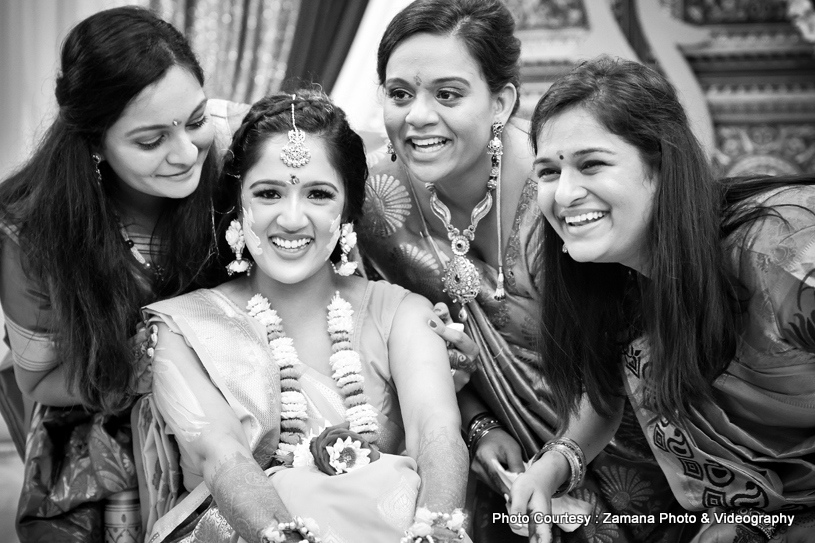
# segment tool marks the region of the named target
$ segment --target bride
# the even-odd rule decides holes
[[[152,413],[164,434],[173,434],[179,450],[180,497],[169,496],[155,483],[156,475],[166,477],[168,459],[142,462],[153,506],[146,541],[266,541],[398,541],[402,538],[445,540],[464,538],[461,515],[469,461],[460,433],[460,420],[444,342],[426,324],[435,317],[429,301],[390,283],[369,281],[356,275],[347,254],[356,242],[352,224],[361,217],[367,171],[362,140],[349,126],[342,111],[316,91],[270,96],[254,105],[233,138],[221,182],[234,197],[236,214],[224,236],[236,258],[227,268],[240,276],[214,289],[198,291],[148,306],[145,313],[159,327],[153,370]],[[325,427],[344,424],[347,429],[335,428],[312,441]]]

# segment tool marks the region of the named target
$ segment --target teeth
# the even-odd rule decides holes
[[[577,216],[565,217],[564,219],[567,224],[572,225],[589,222],[600,219],[607,214],[603,212],[589,212]]]
[[[435,137],[433,138],[420,139],[412,138],[411,140],[412,144],[416,147],[420,149],[427,149],[434,148],[437,146],[443,145],[447,140],[445,139],[447,138]]]
[[[308,238],[303,238],[296,240],[289,240],[281,238],[275,237],[271,239],[274,244],[279,247],[289,249],[296,249],[301,248],[309,244],[312,241]]]

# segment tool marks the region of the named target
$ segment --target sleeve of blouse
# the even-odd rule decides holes
[[[796,196],[790,205],[774,206],[780,217],[763,219],[752,243],[755,257],[753,274],[759,277],[760,286],[768,300],[781,338],[794,347],[809,353],[815,353],[815,210],[815,187],[790,192]]]
[[[22,369],[35,372],[47,371],[59,365],[52,339],[51,329],[52,315],[50,299],[41,287],[27,276],[23,268],[21,248],[14,237],[7,234],[0,236],[0,300],[4,314],[7,337],[14,363]]]

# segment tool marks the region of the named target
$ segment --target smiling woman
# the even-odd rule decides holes
[[[535,108],[530,139],[535,147],[539,205],[546,218],[539,284],[547,303],[541,307],[542,374],[551,385],[562,437],[543,448],[530,469],[516,480],[511,493],[512,511],[547,510],[555,492],[573,489],[582,469],[570,461],[569,443],[584,447],[587,461],[602,444],[597,431],[622,410],[623,397],[635,410],[640,431],[682,509],[702,513],[681,518],[708,518],[711,522],[698,528],[688,523],[682,536],[699,543],[780,541],[811,542],[815,505],[815,383],[811,378],[815,362],[815,319],[815,180],[812,176],[714,180],[674,88],[660,73],[637,63],[603,56],[582,63],[551,86]],[[793,523],[775,524],[788,510],[796,512]]]
[[[136,487],[127,410],[152,379],[145,354],[148,333],[136,331],[141,305],[184,291],[201,278],[201,272],[214,248],[212,189],[216,178],[215,157],[209,153],[217,127],[228,133],[225,116],[212,113],[203,90],[203,73],[189,45],[176,29],[147,10],[127,6],[89,16],[70,31],[62,47],[60,71],[56,84],[57,117],[28,162],[0,185],[0,226],[2,233],[0,292],[17,383],[27,398],[35,403],[27,449],[25,481],[18,517],[20,540],[100,541],[103,506],[109,495]],[[16,421],[24,429],[30,420]]]
[[[361,137],[351,130],[343,112],[320,93],[304,89],[295,95],[272,95],[253,105],[233,139],[221,182],[235,203],[227,236],[237,260],[253,261],[252,272],[212,289],[203,289],[145,308],[159,328],[153,396],[148,402],[156,419],[167,423],[162,433],[174,436],[180,450],[179,474],[164,469],[144,481],[158,492],[171,487],[160,480],[180,475],[188,495],[149,504],[158,520],[149,524],[151,542],[173,541],[190,530],[189,541],[214,542],[241,537],[249,542],[294,540],[302,535],[327,541],[400,541],[422,506],[457,522],[436,523],[434,541],[457,542],[466,483],[467,460],[444,343],[425,323],[434,316],[428,300],[389,283],[367,281],[343,264],[354,242],[353,223],[361,217],[367,169]],[[325,428],[345,422],[353,434],[343,454],[373,442],[381,453],[375,462],[363,463],[332,478],[307,459],[318,447],[309,442]],[[163,458],[146,450],[143,466],[171,466],[176,457]]]

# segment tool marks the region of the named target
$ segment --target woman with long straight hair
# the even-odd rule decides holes
[[[216,174],[213,140],[218,129],[228,138],[225,103],[209,105],[203,90],[204,74],[186,39],[173,27],[146,9],[126,6],[93,14],[71,30],[63,44],[56,88],[57,116],[28,161],[0,185],[0,223],[2,230],[0,293],[17,383],[25,396],[37,403],[31,421],[27,446],[25,480],[17,527],[21,540],[100,540],[102,503],[108,495],[136,487],[127,412],[136,395],[150,384],[144,332],[133,337],[143,304],[184,291],[201,279],[201,273],[213,250],[213,188]]]
[[[550,384],[560,423],[559,438],[545,445],[532,467],[516,481],[511,494],[513,512],[547,511],[553,493],[571,490],[579,481],[585,465],[573,461],[583,453],[589,462],[603,444],[596,432],[628,402],[633,405],[644,435],[681,506],[706,524],[698,535],[698,542],[811,541],[815,487],[815,268],[815,179],[812,175],[714,180],[673,86],[659,73],[635,62],[601,57],[583,63],[552,85],[535,108],[530,137],[536,152],[534,171],[538,184],[538,203],[545,218],[539,286],[547,303],[541,307],[542,377]]]

